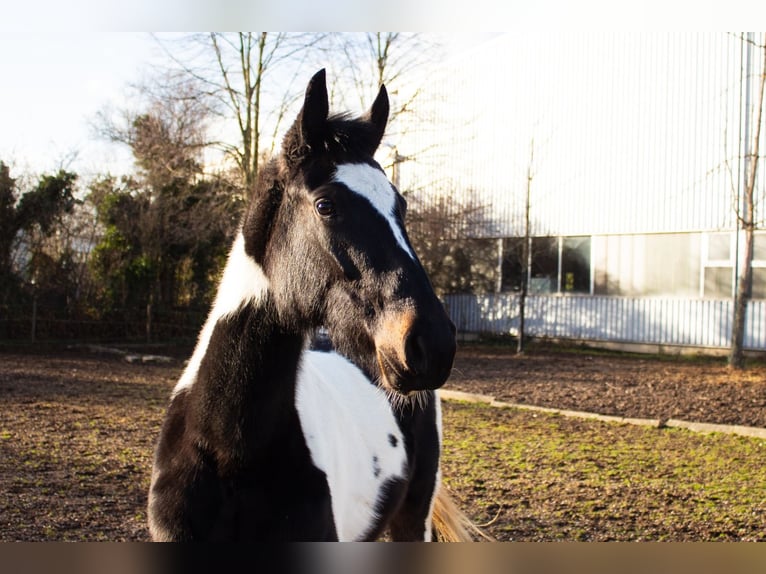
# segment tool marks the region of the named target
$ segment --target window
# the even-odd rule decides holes
[[[535,237],[530,240],[530,261],[528,292],[532,294],[575,293],[591,293],[591,237]],[[522,272],[524,268],[523,261],[524,238],[508,238],[503,241],[502,277],[501,286],[502,291],[520,292]]]
[[[732,244],[734,236],[730,233],[712,233],[705,236],[702,261],[703,269],[702,293],[704,297],[715,298],[730,298],[733,294],[733,254],[734,250]]]
[[[523,266],[522,262],[523,258],[523,238],[507,238],[503,240],[503,251],[502,266],[501,291],[506,292],[510,291],[518,293],[521,289],[521,281]]]
[[[668,234],[618,235],[594,237],[592,250],[594,262],[594,293],[601,295],[640,297],[648,296],[667,297],[699,297],[701,276],[700,255],[702,235],[694,233],[670,233]]]
[[[723,263],[724,265],[731,262],[731,239],[730,234],[726,233],[708,234],[708,252],[707,257],[709,261],[715,261]]]
[[[561,260],[561,282],[560,291],[564,293],[590,293],[591,289],[591,241],[590,237],[563,237]]]
[[[700,286],[700,244],[701,238],[700,234],[680,233],[646,235],[643,239],[643,253],[642,262],[644,270],[643,283],[641,291],[642,295],[681,297],[698,297]]]
[[[754,299],[766,299],[766,267],[756,267],[754,266],[752,270],[752,293],[751,297]]]
[[[711,233],[676,233],[633,235],[546,237],[533,237],[530,244],[529,294],[572,293],[641,297],[650,296],[730,299],[733,295],[735,282],[736,235],[732,232],[715,232]],[[502,290],[518,292],[521,287],[523,238],[508,238],[503,241]],[[753,299],[766,299],[766,232],[755,233],[754,241],[751,295]]]
[[[556,293],[558,289],[558,238],[544,237],[539,238],[532,238],[531,247],[531,261],[529,291],[532,294],[549,293]]]
[[[766,233],[754,233],[754,244],[752,264],[752,290],[751,295],[753,299],[766,299]]]
[[[704,274],[704,296],[712,298],[728,298],[732,296],[733,282],[733,267],[706,267]]]

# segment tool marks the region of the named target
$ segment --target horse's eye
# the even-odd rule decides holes
[[[319,215],[325,217],[329,217],[335,214],[335,205],[333,201],[327,198],[321,198],[315,201],[315,209]]]

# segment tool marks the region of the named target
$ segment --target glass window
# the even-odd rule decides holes
[[[733,272],[731,267],[707,267],[704,273],[704,293],[705,297],[720,298],[728,298],[732,296],[733,282]]]
[[[677,234],[658,234],[648,235],[643,238],[641,254],[643,278],[643,284],[640,284],[640,295],[699,297],[700,267],[700,234],[675,233]]]
[[[533,294],[558,293],[590,293],[591,281],[591,237],[567,237],[560,239],[556,237],[534,237],[530,243],[530,251],[531,267],[529,273],[528,293]],[[501,290],[517,292],[521,290],[521,280],[523,269],[524,238],[508,238],[503,241],[502,277]],[[561,242],[561,254],[558,253]]]
[[[591,241],[590,237],[568,237],[563,239],[562,243],[561,278],[561,292],[566,293],[590,293],[591,278],[590,267]]]
[[[766,299],[766,267],[754,267],[752,270],[752,299]]]
[[[503,242],[503,249],[502,272],[501,290],[505,292],[509,291],[518,292],[521,290],[521,281],[522,271],[524,267],[523,262],[523,238],[506,238]]]
[[[731,234],[728,233],[708,234],[708,261],[731,261]]]
[[[753,261],[761,261],[766,263],[766,233],[754,233],[754,240]]]
[[[734,281],[732,240],[733,236],[731,233],[712,233],[707,235],[707,252],[705,261],[703,293],[704,297],[717,298],[732,298]]]
[[[554,293],[558,291],[558,238],[546,237],[540,238],[533,238],[531,245],[532,249],[531,254],[532,263],[531,268],[529,290],[530,293]]]

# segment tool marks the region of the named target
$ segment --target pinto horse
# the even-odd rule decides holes
[[[283,140],[282,152],[261,169],[249,206],[230,252],[215,299],[192,356],[172,394],[156,447],[148,505],[148,523],[154,541],[234,540],[283,541],[374,540],[386,533],[394,540],[431,540],[440,535],[459,538],[461,517],[440,486],[441,411],[436,389],[448,380],[456,348],[454,329],[409,241],[404,227],[405,201],[373,158],[384,134],[389,112],[388,95],[383,86],[369,111],[361,117],[329,116],[325,73],[322,69],[309,82],[301,112]],[[326,329],[332,349],[311,348],[312,336],[321,328]]]

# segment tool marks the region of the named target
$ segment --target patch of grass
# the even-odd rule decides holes
[[[766,440],[719,434],[698,434],[679,429],[659,429],[575,419],[552,415],[463,403],[444,404],[444,481],[458,493],[478,523],[489,521],[499,512],[491,533],[503,540],[766,540]]]

